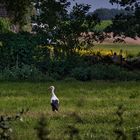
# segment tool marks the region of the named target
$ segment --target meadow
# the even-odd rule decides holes
[[[115,43],[113,44],[96,44],[92,47],[90,47],[92,48],[87,50],[84,52],[83,50],[83,54],[88,53],[86,54],[91,54],[95,53],[95,54],[99,53],[105,55],[112,54],[112,52],[116,52],[117,54],[121,53],[119,52],[122,51],[122,55],[125,57],[130,57],[128,56],[133,57],[135,57],[140,55],[140,45],[128,44],[119,43]]]
[[[99,23],[101,24],[97,24],[95,27],[95,30],[100,31],[102,31],[110,25],[112,24],[112,21],[110,20],[104,20]]]
[[[0,115],[13,115],[17,112],[24,108],[29,108],[29,111],[23,115],[23,122],[19,121],[14,122],[11,124],[13,130],[12,135],[14,138],[14,140],[37,140],[36,132],[36,128],[38,120],[43,113],[46,118],[48,122],[48,129],[50,129],[50,139],[55,140],[61,140],[59,139],[68,140],[68,134],[66,132],[69,125],[73,126],[78,131],[81,138],[85,140],[96,139],[112,140],[117,138],[114,130],[119,119],[116,113],[118,106],[123,105],[124,111],[123,117],[124,119],[123,125],[123,129],[126,134],[128,139],[132,139],[132,130],[136,129],[136,127],[139,132],[140,120],[140,110],[139,112],[140,104],[140,82],[136,82],[132,81],[128,82],[104,81],[99,81],[83,82],[66,80],[64,81],[42,83],[18,82],[0,82]],[[54,85],[56,88],[56,94],[60,100],[60,109],[58,113],[51,112],[50,101],[51,93],[47,90],[50,85]]]
[[[136,41],[134,39],[132,44],[132,41],[131,43],[129,42],[125,44],[126,43],[113,43],[110,41],[105,41],[105,43],[103,44],[95,44],[93,48],[90,50],[93,52],[99,52],[103,54],[106,54],[111,53],[111,50],[115,52],[119,53],[121,49],[123,51],[123,55],[125,56],[127,55],[131,56],[135,56],[140,55],[140,45],[136,43],[138,41],[134,42]],[[95,30],[100,31],[101,31],[105,30],[108,26],[112,24],[112,21],[110,20],[103,20],[105,21],[101,21],[101,23],[97,25],[96,24]]]

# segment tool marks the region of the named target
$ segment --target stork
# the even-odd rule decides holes
[[[55,94],[54,92],[55,88],[54,86],[50,86],[49,89],[51,89],[51,95],[52,93],[51,100],[52,111],[58,111],[59,105],[59,100]]]

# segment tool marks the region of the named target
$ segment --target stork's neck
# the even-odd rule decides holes
[[[54,90],[53,88],[51,92],[52,96],[56,96],[54,92]]]

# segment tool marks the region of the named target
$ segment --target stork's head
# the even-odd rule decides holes
[[[55,87],[53,86],[51,86],[47,89],[51,89],[53,92],[55,89]]]

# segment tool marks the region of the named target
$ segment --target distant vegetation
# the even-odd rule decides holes
[[[132,14],[132,11],[127,11],[123,9],[114,9],[100,8],[101,9],[96,9],[93,13],[97,15],[97,17],[101,20],[110,20],[114,18],[115,18],[116,15],[125,14],[123,15],[128,15]]]
[[[19,29],[17,33],[9,32],[10,24],[7,19],[0,19],[0,63],[1,61],[0,70],[0,80],[8,80],[17,81],[24,80],[35,81],[62,80],[68,77],[75,78],[84,81],[96,79],[105,80],[109,79],[112,80],[139,80],[139,72],[135,72],[130,70],[139,70],[139,58],[134,58],[139,55],[139,48],[136,55],[128,54],[125,57],[124,54],[117,54],[118,60],[117,64],[112,60],[115,50],[112,46],[112,52],[108,54],[103,54],[101,50],[94,52],[92,48],[95,42],[102,42],[106,37],[104,30],[108,27],[113,27],[114,24],[118,27],[123,25],[118,24],[125,21],[123,20],[119,21],[111,20],[115,15],[122,13],[125,14],[122,16],[133,16],[128,12],[124,10],[110,9],[98,9],[93,13],[89,13],[90,9],[90,5],[79,4],[75,4],[69,12],[67,7],[71,4],[66,0],[57,1],[53,0],[40,0],[36,2],[32,3],[32,0],[27,0],[20,3],[16,0],[12,1],[8,0],[4,3],[10,18],[11,22],[15,24]],[[27,29],[25,33],[25,25],[28,25],[31,20],[33,21],[36,26],[31,33]],[[107,73],[109,67],[111,72]],[[14,15],[11,18],[10,12]],[[118,31],[121,28],[114,28]],[[128,62],[128,55],[131,59]],[[135,35],[138,30],[135,30],[134,35]],[[122,77],[122,73],[127,76]],[[39,10],[40,14],[35,13]],[[33,14],[30,10],[34,10]],[[123,26],[126,28],[124,22]],[[137,25],[137,29],[140,27]],[[137,16],[139,16],[136,12]]]
[[[1,63],[0,68],[0,80],[3,81],[9,80],[12,81],[21,81],[25,80],[30,81],[45,81],[62,80],[68,77],[75,78],[78,80],[86,81],[95,79],[102,80],[108,80],[106,79],[115,80],[139,80],[140,74],[139,72],[134,72],[130,70],[139,70],[140,62],[138,58],[135,59],[135,57],[140,55],[139,46],[123,46],[123,48],[119,47],[119,45],[103,46],[93,46],[93,48],[84,49],[82,45],[80,49],[76,49],[74,53],[65,57],[62,50],[56,47],[56,48],[52,45],[39,45],[40,43],[44,43],[44,38],[40,34],[40,36],[27,33],[23,33],[17,34],[10,33],[6,34],[2,34],[0,37],[2,42],[0,48],[0,59]],[[112,58],[115,51],[116,53],[117,51],[118,59],[117,65],[114,63]],[[120,49],[122,51],[120,54]],[[107,72],[110,70],[110,73]]]

